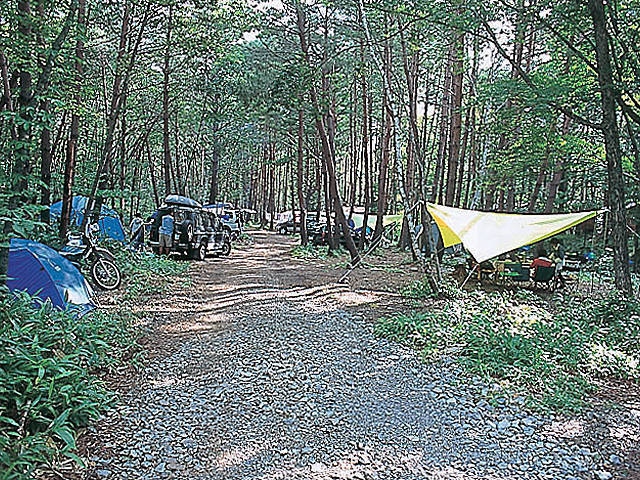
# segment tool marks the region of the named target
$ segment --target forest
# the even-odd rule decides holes
[[[335,223],[344,223],[356,207],[379,219],[375,233],[380,234],[384,213],[404,213],[403,241],[409,243],[417,224],[428,222],[425,202],[496,212],[545,213],[608,209],[601,236],[612,249],[616,288],[631,295],[631,266],[639,262],[638,233],[640,182],[640,94],[640,2],[595,0],[425,1],[369,0],[325,1],[162,0],[8,0],[0,3],[0,213],[1,223],[0,276],[6,269],[9,238],[66,236],[72,195],[88,195],[96,213],[104,203],[116,209],[127,222],[135,212],[150,213],[172,192],[210,203],[225,201],[257,211],[264,224],[276,211],[335,212]],[[50,225],[48,205],[62,199],[64,207],[60,225]]]

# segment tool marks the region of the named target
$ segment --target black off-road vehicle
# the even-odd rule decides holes
[[[231,241],[227,230],[223,226],[219,218],[214,212],[202,209],[198,203],[188,198],[175,195],[170,195],[165,199],[165,203],[157,210],[150,230],[149,243],[155,253],[159,253],[159,229],[161,225],[163,216],[170,214],[174,217],[174,230],[171,251],[183,254],[198,260],[204,260],[208,254],[217,257],[221,255],[226,256],[231,253]]]

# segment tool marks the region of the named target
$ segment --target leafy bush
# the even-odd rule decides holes
[[[92,373],[101,368],[107,368],[130,354],[136,344],[131,325],[133,317],[96,312],[77,318],[25,294],[16,297],[3,292],[0,298],[0,480],[31,479],[37,465],[52,463],[61,455],[80,460],[75,455],[75,431],[99,416],[112,401],[113,397]]]
[[[291,251],[292,256],[299,258],[327,258],[328,254],[328,247],[317,247],[310,243],[305,246],[299,245],[293,248]]]
[[[376,327],[376,334],[414,346],[428,356],[454,353],[458,361],[468,372],[498,380],[530,398],[530,404],[549,409],[573,411],[580,409],[589,393],[593,392],[601,379],[614,378],[640,380],[640,304],[616,294],[604,299],[578,299],[555,305],[546,303],[531,292],[477,292],[460,296],[431,311],[380,319]]]
[[[117,263],[123,274],[124,286],[120,288],[125,292],[126,299],[137,299],[143,296],[164,291],[171,277],[179,277],[185,275],[190,266],[190,262],[177,261],[173,259],[144,252],[134,252],[119,244],[112,244],[109,249],[116,255]]]
[[[460,288],[454,280],[446,278],[439,285],[439,291],[434,291],[431,287],[427,278],[424,278],[419,280],[414,281],[400,291],[402,295],[407,298],[416,299],[420,300],[434,298],[448,298],[452,299],[458,297],[461,292]]]

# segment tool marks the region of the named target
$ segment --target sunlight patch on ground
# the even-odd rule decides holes
[[[212,330],[212,325],[220,325],[227,321],[228,317],[226,314],[210,313],[206,313],[203,315],[195,315],[191,321],[187,321],[172,323],[163,327],[164,332],[170,334],[175,334],[194,333]]]
[[[545,432],[554,436],[568,438],[572,438],[582,436],[585,432],[584,423],[576,419],[572,419],[565,421],[555,421],[545,428]]]
[[[361,305],[374,303],[382,299],[382,295],[376,294],[370,292],[364,293],[360,293],[348,291],[331,294],[331,298],[335,300],[348,306],[357,306]]]
[[[611,429],[611,437],[619,439],[623,439],[626,441],[634,441],[638,442],[640,440],[640,436],[636,430],[629,426],[620,426],[616,427],[612,426]]]
[[[221,452],[216,459],[216,463],[217,467],[222,469],[236,466],[256,456],[259,452],[258,448],[247,447],[245,448],[236,448]]]
[[[279,469],[266,473],[259,478],[263,480],[283,480],[289,478],[304,478],[320,480],[330,478],[339,480],[373,478],[380,466],[368,462],[362,463],[358,454],[349,456],[353,458],[340,460],[332,465],[327,465],[320,462],[303,467],[289,468],[285,470]],[[516,480],[521,477],[516,474],[485,475],[479,477],[463,470],[450,466],[427,468],[419,465],[424,456],[420,453],[410,453],[398,457],[392,466],[388,463],[384,466],[388,471],[392,471],[422,475],[431,480],[481,480]]]
[[[149,381],[149,385],[153,388],[162,388],[171,387],[177,385],[177,384],[180,379],[174,376],[170,376],[172,377],[165,377],[161,379]]]

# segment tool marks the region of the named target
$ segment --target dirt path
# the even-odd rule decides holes
[[[235,250],[230,257],[193,265],[191,287],[182,289],[170,302],[152,301],[146,306],[155,323],[155,333],[150,346],[152,359],[112,415],[99,425],[90,452],[90,478],[131,479],[478,479],[576,479],[611,478],[608,469],[618,461],[576,439],[576,431],[585,426],[578,421],[539,417],[522,410],[520,402],[489,404],[486,399],[491,386],[474,379],[463,379],[452,363],[424,364],[413,351],[374,337],[371,318],[407,308],[396,289],[418,274],[396,258],[372,259],[379,266],[354,272],[349,284],[334,283],[344,270],[334,261],[313,261],[291,258],[292,238],[257,232],[255,245]]]

